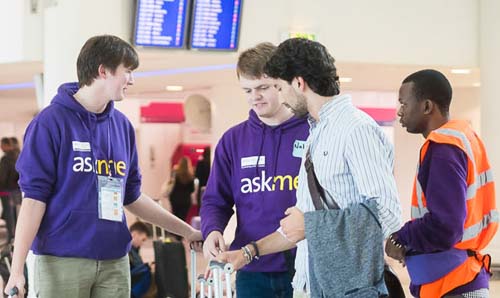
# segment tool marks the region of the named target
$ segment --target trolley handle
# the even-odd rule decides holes
[[[231,263],[219,262],[215,260],[211,260],[209,263],[209,267],[211,270],[214,269],[219,269],[223,270],[224,273],[228,273],[229,274],[233,273],[234,269],[233,265]]]

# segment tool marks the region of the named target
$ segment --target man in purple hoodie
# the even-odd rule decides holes
[[[23,266],[30,246],[36,256],[34,285],[37,297],[45,298],[60,297],[130,297],[130,278],[128,252],[132,243],[123,208],[144,219],[182,236],[189,241],[201,241],[201,234],[182,221],[160,207],[140,190],[141,180],[133,126],[123,114],[114,108],[114,101],[122,100],[128,87],[133,84],[132,72],[139,65],[137,53],[129,44],[115,36],[104,35],[90,38],[81,49],[77,62],[78,83],[68,83],[61,85],[50,106],[41,111],[30,124],[25,134],[24,147],[19,157],[17,169],[20,174],[19,184],[24,195],[19,217],[10,279],[5,288],[6,295],[17,288],[19,297],[24,297],[24,284]]]
[[[269,43],[262,43],[245,51],[240,55],[237,66],[237,73],[241,87],[247,96],[247,101],[251,108],[249,119],[229,129],[223,136],[216,148],[213,166],[203,198],[201,213],[202,232],[205,239],[204,250],[206,257],[213,258],[226,249],[223,237],[223,232],[233,212],[233,206],[236,206],[237,226],[234,240],[229,249],[239,249],[276,230],[288,207],[295,205],[296,199],[297,177],[303,153],[304,143],[308,135],[308,125],[306,120],[295,118],[291,112],[280,103],[274,80],[264,75],[263,68],[275,50],[275,46]],[[244,267],[236,274],[236,288],[238,297],[292,297],[290,270],[293,266],[292,253],[278,253],[265,256]]]

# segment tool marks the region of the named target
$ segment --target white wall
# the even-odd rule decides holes
[[[0,0],[0,35],[2,39],[2,47],[0,47],[0,63],[4,63],[24,61],[38,61],[42,59],[42,39],[43,35],[42,18],[43,5],[38,0],[40,9],[38,13],[31,12],[31,0]]]
[[[2,41],[2,45],[0,48],[0,63],[15,62],[24,60],[23,54],[23,11],[24,5],[23,1],[15,0],[2,0],[0,3],[0,34]]]
[[[500,2],[497,0],[480,0],[481,8],[480,14],[481,16],[480,55],[481,79],[481,128],[482,136],[489,154],[489,158],[496,181],[497,209],[500,205],[499,186],[500,168],[500,135],[498,129],[498,112],[500,109],[500,104],[498,100],[498,83],[500,80],[499,70],[500,66],[500,61],[497,54],[500,53],[500,36],[498,32],[500,27],[500,20],[497,15],[500,10]],[[489,248],[494,263],[500,264],[500,231],[496,236]]]
[[[44,102],[47,106],[60,84],[69,81],[76,81],[76,61],[80,50],[86,40],[94,35],[105,34],[113,34],[126,40],[130,39],[132,16],[132,2],[117,0],[108,0],[104,1],[94,0],[77,1],[71,0],[58,0],[56,5],[45,9],[43,38],[44,42],[43,48],[44,74]]]
[[[309,31],[317,34],[321,42],[331,49],[335,57],[342,61],[356,61],[378,63],[458,65],[478,66],[478,14],[479,0],[431,0],[409,1],[387,0],[370,1],[360,0],[315,0],[306,2],[299,0],[246,0],[243,5],[240,49],[252,46],[261,41],[279,42],[282,33],[291,30]],[[75,42],[80,47],[83,36],[93,33],[106,32],[128,38],[133,27],[132,15],[133,1],[109,0],[105,1],[91,0],[77,0],[39,1],[55,3],[55,6],[47,8],[43,23],[40,18],[31,16],[31,20],[26,20],[28,15],[22,11],[29,9],[29,0],[2,0],[0,4],[0,36],[13,45],[6,49],[0,49],[0,62],[24,60],[28,57],[42,57],[42,52],[53,49],[45,43],[44,48],[37,46],[42,26],[45,40],[51,32],[78,28],[77,35],[63,35],[49,39],[54,47],[63,47],[73,53],[72,45],[68,41]],[[23,54],[26,47],[38,53]],[[8,50],[7,60],[1,58]],[[198,55],[195,51],[189,55]]]
[[[18,37],[23,37],[23,61],[41,61],[43,58],[43,39],[44,35],[43,28],[43,19],[44,3],[48,0],[40,0],[36,1],[28,0],[16,0],[24,3],[23,16],[24,16],[23,21],[24,26],[23,29],[23,34]],[[31,2],[38,2],[37,11],[31,11]]]
[[[212,144],[215,146],[220,138],[227,129],[247,119],[248,119],[249,106],[243,92],[236,79],[235,79],[234,84],[220,85],[213,87],[207,97],[212,102]]]
[[[362,0],[315,0],[311,1],[291,0],[252,0],[244,2],[241,40],[243,48],[254,45],[258,41],[278,41],[281,32],[290,29],[311,31],[317,33],[320,41],[328,47],[337,60],[402,64],[474,65],[478,65],[478,0],[431,0],[409,1],[387,0],[368,1]]]

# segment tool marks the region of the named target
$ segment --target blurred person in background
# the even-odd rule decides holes
[[[192,204],[191,200],[191,196],[195,190],[194,176],[191,161],[188,157],[184,156],[178,162],[175,166],[174,166],[169,184],[171,184],[171,190],[168,197],[172,208],[172,213],[182,220],[186,221],[186,217]]]
[[[3,157],[0,160],[0,197],[2,201],[2,219],[5,219],[8,235],[8,242],[11,242],[14,237],[17,218],[16,203],[16,198],[18,198],[20,194],[18,185],[19,175],[15,167],[18,155],[18,144],[13,144],[12,138],[7,138],[5,137],[1,139],[1,148],[4,153]]]
[[[18,137],[9,137],[12,148],[12,150],[15,154],[16,156],[16,160],[19,155],[21,150],[19,142],[17,138]]]
[[[131,248],[129,252],[129,256],[131,277],[131,298],[141,298],[150,288],[152,280],[151,267],[146,263],[144,263],[140,253],[140,248],[152,235],[150,228],[144,222],[138,221],[129,226],[132,239],[131,242]]]
[[[210,172],[211,162],[211,150],[208,146],[204,148],[202,158],[197,163],[195,172],[195,176],[198,180],[198,189],[196,194],[197,196],[197,203],[200,208],[201,206],[201,199],[207,183]]]

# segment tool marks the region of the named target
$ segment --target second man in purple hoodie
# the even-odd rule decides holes
[[[277,229],[286,209],[296,203],[295,193],[298,183],[298,173],[309,128],[306,120],[295,118],[291,112],[280,103],[278,90],[274,86],[274,80],[266,76],[263,71],[264,66],[275,50],[275,46],[269,43],[262,43],[243,52],[238,59],[237,70],[240,85],[247,96],[247,101],[250,107],[249,119],[229,129],[223,136],[216,148],[213,166],[204,196],[200,214],[203,235],[205,239],[204,250],[205,256],[212,258],[226,249],[223,237],[223,233],[236,205],[237,225],[234,240],[229,249],[238,249],[273,232]],[[293,267],[293,252],[266,255],[254,261],[238,271],[236,278],[236,288],[238,297],[292,297],[291,276],[290,271]]]

